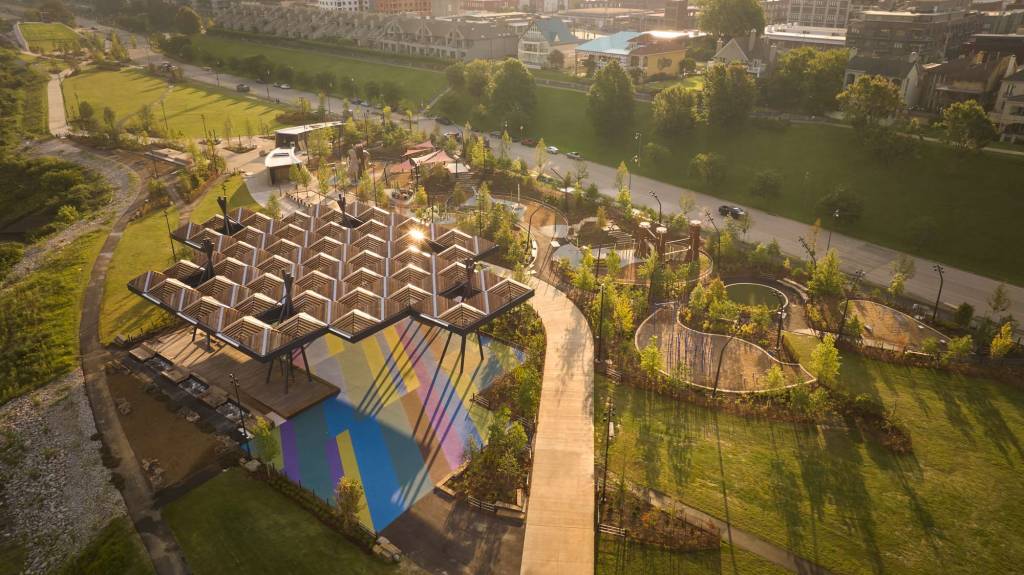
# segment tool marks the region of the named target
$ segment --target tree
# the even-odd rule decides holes
[[[717,154],[713,153],[699,153],[691,160],[690,167],[690,173],[699,178],[708,188],[713,189],[719,185],[725,178],[725,163],[723,158]]]
[[[896,271],[892,276],[887,290],[893,298],[898,298],[902,296],[905,290],[906,275]]]
[[[997,134],[995,126],[979,103],[974,99],[963,102],[955,102],[946,107],[941,114],[941,126],[944,131],[943,139],[956,150],[963,152],[974,152],[983,148],[996,138]]]
[[[596,213],[597,225],[599,229],[605,229],[608,225],[607,213],[604,206],[598,206]]]
[[[752,30],[763,31],[765,24],[763,9],[757,0],[703,0],[701,4],[700,21],[700,29],[708,32],[716,36],[726,36],[733,37],[744,36]]]
[[[634,89],[632,81],[616,60],[612,60],[596,74],[594,82],[589,91],[587,103],[587,112],[595,131],[606,136],[620,133],[632,124],[634,113]]]
[[[111,138],[116,138],[118,131],[116,121],[116,113],[109,107],[104,107],[102,114],[104,122],[107,125]]]
[[[749,117],[756,99],[756,86],[743,65],[739,63],[733,63],[728,65],[718,64],[711,65],[706,69],[703,90],[703,100],[708,123],[713,126],[733,126],[743,122]]]
[[[519,60],[514,58],[508,58],[499,65],[494,75],[493,88],[491,94],[489,110],[492,118],[509,122],[515,125],[524,125],[532,121],[536,109],[537,101],[535,84],[533,76]]]
[[[265,214],[275,219],[279,218],[281,214],[280,200],[276,194],[272,192],[268,200],[267,204],[263,210]]]
[[[55,220],[61,227],[66,227],[71,225],[80,219],[80,213],[73,205],[63,205],[58,209]]]
[[[652,105],[653,118],[656,131],[664,136],[673,137],[680,137],[686,132],[692,129],[696,122],[695,98],[692,92],[681,84],[675,84],[657,94]]]
[[[629,175],[629,170],[624,161],[621,161],[616,171],[615,182],[617,192],[628,188]]]
[[[547,163],[548,156],[545,143],[542,137],[537,143],[535,150],[535,163],[538,175],[541,175]]]
[[[808,291],[814,298],[829,297],[840,297],[844,295],[843,283],[844,279],[839,267],[839,259],[837,253],[834,249],[830,249],[824,258],[815,265],[808,283]]]
[[[278,438],[271,423],[266,419],[258,416],[252,429],[253,437],[253,445],[257,457],[266,463],[272,463],[278,456],[280,452],[280,448]]]
[[[763,384],[765,388],[770,390],[775,389],[779,389],[787,386],[788,382],[784,372],[782,370],[778,364],[773,364],[764,374]]]
[[[358,516],[362,509],[364,504],[364,491],[362,486],[359,481],[347,476],[342,476],[339,480],[335,488],[335,507],[346,529],[351,529],[358,523]]]
[[[659,378],[662,365],[662,355],[658,345],[657,336],[653,336],[644,348],[640,350],[640,366],[641,370],[648,379],[655,380]]]
[[[1012,304],[1007,292],[1005,284],[999,283],[988,299],[988,305],[994,316],[1008,311]]]
[[[485,100],[490,96],[492,87],[492,68],[490,62],[483,60],[474,60],[464,66],[464,71],[466,91],[472,96],[478,100]]]
[[[1013,327],[1012,322],[1005,322],[990,343],[990,356],[994,359],[998,359],[1004,357],[1015,348],[1015,344],[1012,331]]]
[[[973,339],[969,334],[958,338],[953,338],[948,342],[946,350],[942,355],[941,360],[943,364],[956,363],[962,362],[966,360],[974,350],[974,344]]]
[[[201,19],[194,9],[189,6],[183,6],[179,8],[175,17],[175,26],[180,33],[187,35],[197,34],[201,31],[202,23]]]
[[[822,341],[818,343],[812,352],[810,362],[808,366],[810,372],[816,377],[819,384],[827,386],[835,383],[838,377],[841,363],[838,350],[835,345],[835,335],[830,333],[825,335]]]
[[[559,50],[555,49],[552,49],[547,56],[547,61],[549,68],[556,70],[562,70],[565,66],[565,54]]]
[[[897,86],[886,78],[882,76],[869,76],[865,75],[860,77],[837,96],[840,106],[848,120],[854,127],[863,132],[873,127],[877,127],[883,120],[897,116],[904,106]]]
[[[959,305],[954,313],[954,322],[959,326],[965,328],[969,326],[974,316],[974,307],[968,303],[964,302]]]
[[[768,99],[776,107],[813,114],[821,114],[836,107],[836,97],[842,89],[844,72],[850,55],[846,49],[820,50],[808,47],[804,47],[786,51],[779,59],[766,83],[766,91]]]
[[[584,60],[584,68],[585,74],[587,78],[592,78],[596,72],[598,65],[593,53]]]
[[[465,64],[461,62],[457,62],[448,66],[445,70],[446,79],[449,87],[456,92],[460,92],[466,87]]]
[[[776,170],[769,169],[756,172],[754,180],[751,189],[751,193],[756,196],[766,199],[776,197],[780,193],[782,181],[782,174]]]

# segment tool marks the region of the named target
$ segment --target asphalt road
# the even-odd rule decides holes
[[[889,285],[891,262],[898,258],[902,252],[834,232],[830,244],[839,254],[844,272],[852,273],[857,270],[864,270],[866,281],[881,286]],[[716,210],[725,200],[634,174],[632,178],[633,200],[635,204],[658,209],[658,202],[649,192],[656,194],[661,201],[666,214],[679,212],[680,198],[685,194],[694,194],[697,208],[690,212],[691,216],[702,220],[705,209],[710,210],[721,224]],[[973,305],[978,315],[988,311],[987,300],[1000,282],[944,264],[944,279],[941,302],[946,308],[953,308],[963,302]],[[809,228],[807,224],[741,205],[752,216],[753,224],[746,235],[749,241],[769,241],[776,239],[784,253],[804,258],[805,253],[797,238],[807,235]],[[186,77],[201,82],[229,87],[242,83],[251,84],[251,97],[276,99],[286,103],[294,103],[300,96],[316,103],[316,94],[293,89],[285,90],[229,74],[216,74],[188,64],[182,64]],[[928,302],[935,302],[940,280],[933,268],[937,261],[914,257],[917,274],[906,282],[906,293]],[[587,161],[589,173],[587,181],[595,183],[604,195],[616,197],[615,168]],[[149,52],[144,37],[138,36],[139,48],[130,51],[133,59],[143,64],[166,61],[165,55]],[[1024,318],[1024,287],[1007,285],[1007,290],[1012,301],[1010,311],[1016,318]],[[576,162],[560,154],[549,156],[549,165],[562,174],[575,170]],[[513,143],[511,153],[533,167],[535,150]],[[415,120],[419,127],[429,133],[434,127],[433,120],[418,115]],[[331,109],[342,109],[343,99],[330,98]],[[374,111],[354,105],[358,117]],[[818,244],[826,241],[827,231],[823,231]],[[441,126],[442,131],[453,127]]]

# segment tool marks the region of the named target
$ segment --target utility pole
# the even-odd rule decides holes
[[[937,312],[939,305],[944,282],[944,268],[941,264],[936,264],[932,267],[939,275],[940,283],[938,292],[933,310],[932,323],[934,324],[937,318]]]

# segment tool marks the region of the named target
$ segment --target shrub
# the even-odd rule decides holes
[[[781,190],[782,181],[782,177],[781,173],[775,170],[770,169],[757,172],[750,192],[757,197],[768,198],[777,196]]]
[[[833,191],[819,199],[817,203],[817,213],[822,216],[831,218],[838,209],[840,216],[840,221],[849,222],[858,220],[861,216],[863,212],[863,200],[856,194],[846,189],[845,187],[839,186]]]

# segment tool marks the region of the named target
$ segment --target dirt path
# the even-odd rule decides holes
[[[163,521],[160,512],[153,507],[153,496],[144,473],[120,424],[106,380],[104,365],[112,356],[100,343],[98,331],[106,275],[115,249],[134,212],[140,208],[145,198],[145,189],[137,184],[126,190],[135,192],[134,201],[120,213],[93,266],[84,296],[79,333],[82,368],[85,375],[86,388],[96,425],[103,437],[103,441],[119,464],[113,471],[125,480],[121,492],[130,516],[146,548],[159,575],[183,575],[189,571],[173,533]]]

